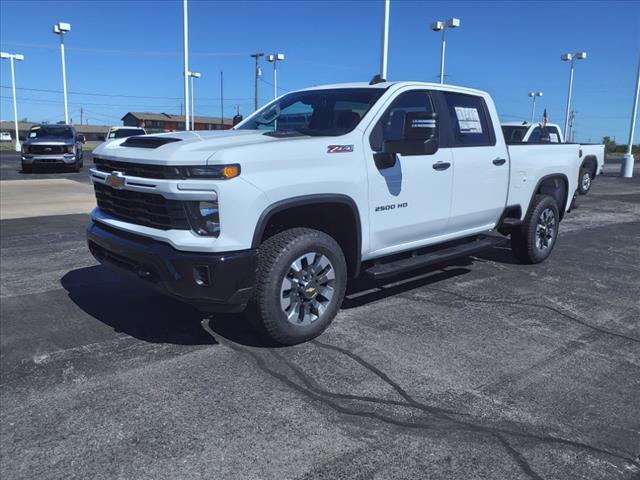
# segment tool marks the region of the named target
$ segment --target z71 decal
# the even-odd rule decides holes
[[[348,153],[353,152],[354,148],[354,145],[329,145],[327,148],[327,153]]]

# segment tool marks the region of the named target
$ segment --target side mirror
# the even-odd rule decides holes
[[[437,113],[415,112],[409,112],[405,113],[403,136],[402,140],[389,140],[384,142],[383,147],[383,152],[388,153],[406,155],[431,155],[438,151],[438,130]]]

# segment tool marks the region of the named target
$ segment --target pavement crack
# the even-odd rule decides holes
[[[575,317],[559,309],[552,306],[521,301],[501,299],[491,299],[491,300],[475,298],[448,290],[431,287],[425,287],[430,290],[451,295],[472,303],[519,306],[525,306],[546,309],[555,313],[571,321],[579,324],[583,326],[605,334],[625,339],[636,343],[640,343],[640,338],[634,337],[602,327],[594,325],[584,320]],[[421,302],[426,298],[420,297]]]
[[[341,414],[377,420],[400,428],[447,431],[471,432],[490,435],[498,439],[508,453],[527,476],[536,480],[543,479],[529,465],[521,453],[514,449],[503,436],[512,436],[529,440],[535,440],[545,443],[555,443],[614,457],[640,468],[640,462],[621,454],[581,442],[565,439],[551,435],[543,435],[501,427],[494,427],[452,417],[451,415],[463,415],[456,413],[452,414],[445,410],[423,404],[417,401],[386,374],[356,354],[344,348],[314,340],[309,343],[344,354],[366,368],[391,386],[407,403],[399,402],[400,406],[412,406],[436,418],[424,421],[417,421],[401,419],[382,413],[345,406],[334,399],[360,400],[357,395],[337,394],[313,387],[318,384],[301,370],[290,368],[291,362],[285,362],[285,366],[291,369],[299,379],[301,374],[305,379],[302,385],[295,382],[288,375],[277,370],[268,365],[263,356],[248,348],[231,341],[219,341],[209,324],[209,319],[205,318],[201,322],[203,329],[222,344],[238,353],[251,357],[260,370],[306,397],[322,404]],[[370,397],[365,397],[369,402],[381,404],[391,404],[391,401]],[[278,360],[283,356],[272,352],[272,356]]]

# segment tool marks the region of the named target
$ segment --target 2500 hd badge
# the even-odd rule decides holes
[[[408,202],[403,202],[405,203],[391,204],[380,206],[375,207],[375,212],[384,211],[394,210],[396,208],[405,208],[408,206]]]

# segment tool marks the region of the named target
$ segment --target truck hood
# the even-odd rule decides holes
[[[158,144],[164,139],[169,141],[154,148],[147,148],[123,146],[127,138],[116,139],[105,142],[98,146],[93,152],[94,156],[119,161],[165,165],[191,165],[206,164],[209,158],[219,151],[230,148],[291,140],[291,138],[276,138],[263,134],[266,132],[253,130],[228,130],[224,131],[200,131],[178,132],[146,136],[135,138],[154,139],[159,139]],[[298,139],[309,137],[294,137]]]

